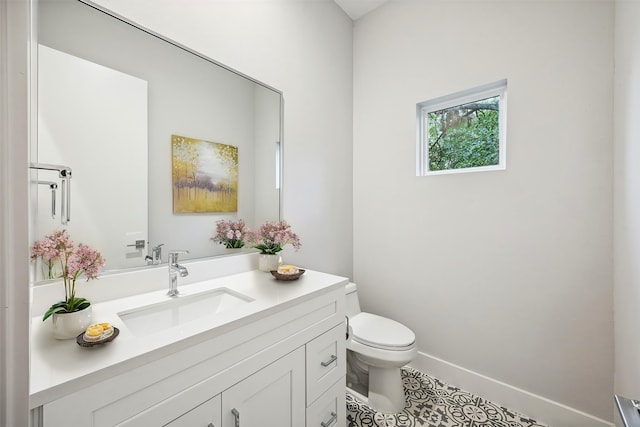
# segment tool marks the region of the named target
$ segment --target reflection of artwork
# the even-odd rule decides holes
[[[238,168],[238,148],[233,146],[174,135],[172,135],[172,172],[173,194],[173,213],[216,212],[237,212]]]

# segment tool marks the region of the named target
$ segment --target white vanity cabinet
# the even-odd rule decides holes
[[[38,427],[63,427],[72,426],[95,427],[146,427],[153,426],[190,427],[322,427],[345,426],[346,420],[344,375],[346,370],[344,287],[332,285],[268,309],[257,316],[247,316],[229,324],[217,327],[210,332],[187,338],[170,346],[170,352],[154,358],[154,351],[94,373],[95,381],[91,381],[91,375],[79,378],[74,390],[34,408]],[[85,351],[89,357],[105,349],[74,349],[74,351]],[[111,345],[126,344],[116,339]]]

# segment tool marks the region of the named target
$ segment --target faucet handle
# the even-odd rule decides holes
[[[189,250],[173,250],[168,253],[168,260],[170,264],[174,264],[177,263],[179,254],[189,254]]]

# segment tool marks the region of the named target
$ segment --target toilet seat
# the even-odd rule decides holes
[[[352,329],[352,339],[362,344],[367,346],[385,350],[398,351],[404,351],[415,344],[415,334],[408,328],[404,325],[391,319],[376,315],[371,313],[361,312],[349,319],[349,323]]]

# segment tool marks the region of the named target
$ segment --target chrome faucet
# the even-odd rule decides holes
[[[172,297],[178,296],[179,292],[177,288],[177,278],[179,272],[180,277],[185,277],[189,274],[187,268],[184,267],[178,264],[178,255],[181,253],[190,253],[186,250],[170,251],[168,255],[168,259],[169,283],[169,290],[167,294]]]

